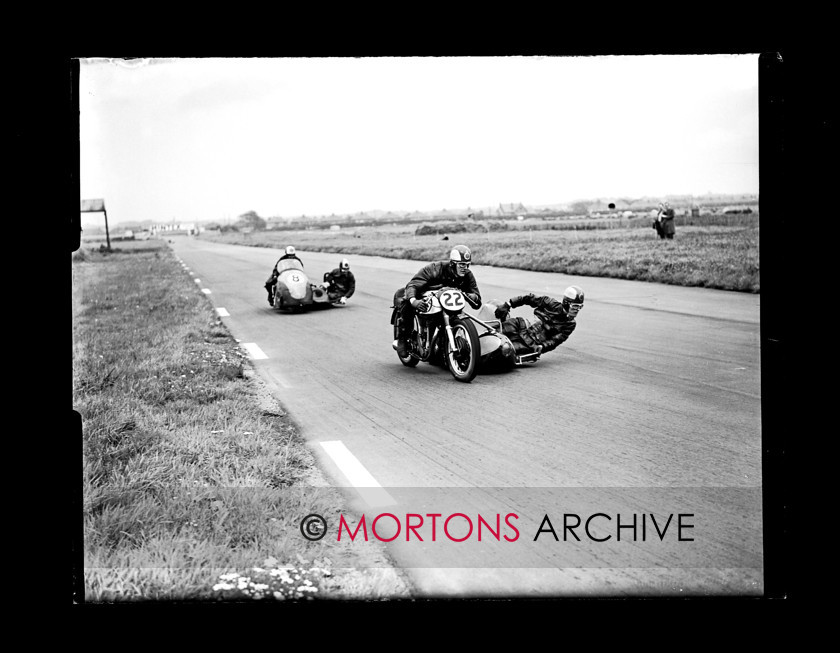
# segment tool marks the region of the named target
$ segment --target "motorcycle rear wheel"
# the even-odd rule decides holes
[[[477,374],[480,355],[480,343],[476,327],[469,318],[452,317],[450,323],[457,349],[455,352],[448,352],[445,356],[447,367],[456,380],[467,383],[471,382]]]

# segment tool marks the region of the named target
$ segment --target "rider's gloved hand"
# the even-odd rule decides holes
[[[344,304],[346,304],[346,297],[342,297],[339,299],[339,303]]]
[[[497,307],[495,311],[495,318],[502,320],[506,319],[509,313],[511,308],[508,302],[504,302],[504,303]]]
[[[324,281],[322,285],[323,285],[324,288],[329,288],[331,284],[330,283],[329,281]]]
[[[424,300],[415,298],[411,300],[412,307],[418,312],[426,312],[426,305]]]

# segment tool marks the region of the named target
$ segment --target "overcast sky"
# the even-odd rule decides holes
[[[227,220],[254,209],[261,217],[341,214],[376,209],[400,211],[497,207],[500,203],[553,204],[585,199],[613,199],[672,194],[758,193],[758,54],[559,57],[435,57],[223,59],[82,60],[80,76],[80,199],[104,198],[109,222]],[[101,219],[101,214],[82,214],[83,226]]]

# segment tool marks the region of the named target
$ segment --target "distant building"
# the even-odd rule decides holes
[[[528,210],[521,202],[516,204],[506,204],[500,203],[498,209],[496,210],[496,214],[503,217],[507,216],[512,217],[528,213]]]

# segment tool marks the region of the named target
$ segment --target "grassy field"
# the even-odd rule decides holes
[[[84,247],[73,255],[73,407],[82,417],[84,602],[153,601],[200,601],[315,598],[338,599],[400,598],[408,595],[407,585],[376,549],[337,550],[325,541],[310,544],[298,532],[299,520],[310,512],[329,515],[348,511],[341,498],[321,477],[293,423],[259,383],[249,362],[208,301],[162,240],[121,243],[110,252]]]
[[[516,225],[512,228],[495,228],[493,223],[470,225],[470,230],[459,231],[464,225],[451,224],[451,232],[439,226],[440,233],[416,235],[417,225],[345,228],[340,230],[260,231],[244,234],[233,232],[218,234],[203,233],[200,237],[221,242],[276,248],[292,244],[302,250],[340,253],[347,256],[370,255],[426,261],[444,259],[454,244],[465,244],[470,247],[476,264],[578,275],[606,277],[756,293],[760,293],[759,230],[757,216],[726,216],[725,222],[686,218],[677,221],[677,234],[673,240],[659,240],[647,219],[555,223],[551,225]]]

